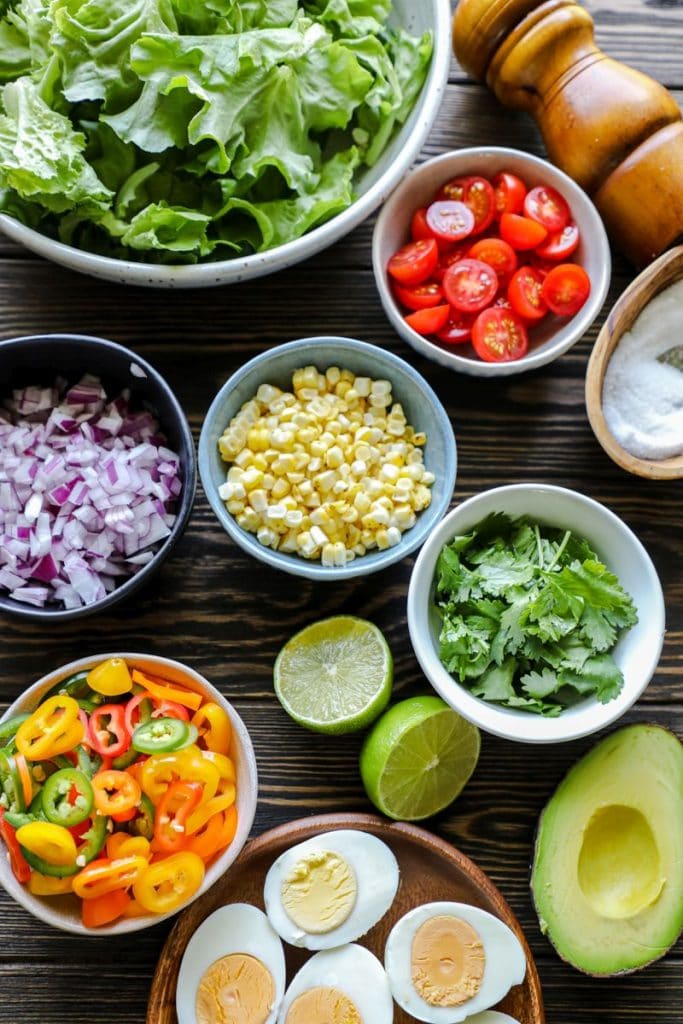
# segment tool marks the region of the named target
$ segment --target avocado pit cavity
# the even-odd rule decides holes
[[[613,920],[626,919],[634,916],[655,903],[662,891],[666,880],[662,876],[660,855],[652,829],[643,814],[635,808],[624,805],[608,805],[597,810],[590,819],[584,833],[578,864],[578,880],[583,895],[594,911],[601,916]]]

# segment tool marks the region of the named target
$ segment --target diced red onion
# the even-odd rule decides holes
[[[53,388],[31,387],[15,390],[0,412],[0,587],[19,601],[37,606],[55,602],[72,609],[101,599],[124,578],[140,570],[169,535],[175,519],[173,507],[182,490],[179,456],[168,448],[150,411],[130,411],[128,389],[109,402],[98,378],[88,375],[68,389],[61,379]]]

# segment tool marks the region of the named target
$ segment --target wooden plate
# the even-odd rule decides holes
[[[274,860],[288,848],[313,836],[336,829],[359,829],[377,836],[390,846],[398,860],[401,876],[399,891],[389,912],[360,942],[382,961],[386,939],[395,922],[410,909],[427,902],[445,900],[471,903],[499,917],[516,933],[526,953],[528,968],[523,984],[512,989],[499,1007],[523,1024],[545,1024],[540,984],[534,961],[518,922],[501,894],[483,872],[453,846],[423,829],[403,823],[390,823],[375,816],[360,814],[328,814],[302,819],[273,829],[250,842],[226,874],[206,894],[191,905],[178,919],[162,951],[152,984],[147,1014],[147,1024],[177,1024],[175,1005],[176,982],[181,959],[188,941],[201,922],[216,909],[230,902],[248,902],[263,909],[263,886],[266,874]],[[288,983],[311,953],[285,945]],[[415,1020],[396,1006],[394,1019],[397,1024],[406,1024]]]

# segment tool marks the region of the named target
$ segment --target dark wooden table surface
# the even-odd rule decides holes
[[[246,285],[189,293],[129,289],[90,280],[42,261],[0,237],[0,338],[50,331],[82,332],[111,338],[138,350],[169,378],[198,436],[204,413],[220,384],[250,356],[286,340],[321,334],[349,335],[392,349],[411,361],[434,386],[450,412],[460,453],[454,503],[488,487],[516,481],[542,481],[573,487],[607,504],[631,526],[651,553],[665,589],[668,631],[660,666],[644,696],[625,721],[656,721],[683,735],[683,615],[681,483],[649,483],[621,472],[600,449],[591,432],[584,408],[584,373],[590,349],[606,311],[633,276],[618,255],[604,313],[579,345],[544,370],[495,383],[445,373],[398,342],[384,317],[374,287],[370,262],[371,222],[309,263]],[[176,554],[144,591],[110,615],[92,617],[83,625],[37,628],[6,617],[0,625],[0,709],[44,672],[79,656],[123,649],[153,652],[184,660],[206,675],[233,701],[251,731],[262,781],[255,832],[314,812],[369,809],[357,772],[358,738],[322,739],[300,730],[281,710],[270,685],[273,661],[284,640],[306,623],[339,612],[359,614],[376,622],[387,636],[396,660],[395,696],[404,697],[426,687],[406,634],[405,603],[412,559],[369,578],[325,587],[277,573],[249,560],[222,532],[200,489],[192,518]],[[500,887],[520,919],[535,953],[542,980],[549,1024],[628,1024],[643,1021],[675,1024],[683,1019],[683,950],[681,944],[645,973],[607,981],[584,977],[562,963],[540,933],[528,892],[528,873],[534,829],[540,810],[565,771],[592,741],[536,748],[484,736],[480,765],[462,797],[430,826],[474,859]],[[117,941],[82,940],[42,926],[0,891],[0,1020],[5,1024],[131,1024],[144,1021],[148,989],[169,923]],[[591,0],[599,43],[612,54],[659,78],[683,97],[683,3],[679,0]],[[542,153],[540,138],[527,118],[504,111],[486,90],[468,81],[454,63],[449,88],[424,156],[463,146],[494,142]]]

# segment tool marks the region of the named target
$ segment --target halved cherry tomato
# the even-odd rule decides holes
[[[560,316],[572,316],[581,308],[589,296],[591,288],[590,278],[584,269],[577,264],[570,263],[557,265],[549,272],[542,285],[542,297],[552,311]]]
[[[444,304],[432,308],[419,310],[408,315],[405,318],[406,323],[419,334],[427,335],[436,333],[444,327],[447,322],[450,312],[450,308],[448,304]]]
[[[403,306],[411,310],[417,310],[429,308],[443,303],[444,297],[441,285],[434,281],[430,281],[411,287],[393,286],[396,296]]]
[[[472,211],[465,203],[453,200],[443,200],[434,202],[427,208],[426,221],[434,237],[450,243],[457,242],[471,234],[475,225],[475,217]]]
[[[534,249],[544,241],[548,233],[547,229],[541,224],[534,220],[514,214],[504,213],[500,219],[500,225],[501,237],[517,250],[525,250]]]
[[[430,277],[436,267],[439,257],[438,247],[435,238],[410,243],[397,251],[388,262],[387,269],[390,275],[396,280],[405,285],[413,285],[421,283]]]
[[[442,329],[436,332],[436,337],[445,344],[459,344],[464,343],[470,340],[472,327],[475,317],[473,314],[469,314],[463,313],[455,309],[451,309],[448,321]]]
[[[513,247],[503,240],[504,239],[487,237],[478,241],[469,249],[468,257],[485,262],[494,269],[499,279],[505,279],[516,271],[518,264],[518,259]]]
[[[443,286],[446,297],[451,306],[462,312],[470,313],[479,312],[491,304],[498,290],[498,280],[495,270],[487,264],[479,260],[471,259],[464,259],[448,268],[443,280]]]
[[[531,189],[526,196],[524,202],[524,214],[531,219],[541,224],[550,232],[561,231],[569,221],[571,216],[569,207],[563,196],[551,186],[541,185]]]
[[[451,200],[463,202],[471,211],[474,217],[474,225],[470,233],[478,234],[484,231],[492,222],[496,213],[495,195],[492,185],[484,178],[480,176],[466,176],[453,179],[445,184],[437,195],[437,200]]]
[[[577,249],[580,239],[579,230],[575,223],[571,221],[559,231],[550,234],[542,244],[536,250],[537,255],[543,259],[557,261],[566,259]]]
[[[541,294],[542,290],[543,278],[533,267],[525,266],[516,271],[507,287],[507,297],[514,311],[527,321],[536,322],[544,318],[548,311],[548,306]]]
[[[499,216],[505,213],[517,214],[521,212],[527,191],[525,183],[517,176],[509,172],[501,172],[493,178],[493,185],[495,196],[496,211]]]
[[[411,237],[413,241],[427,240],[434,237],[426,219],[427,207],[420,207],[415,212],[411,220]]]
[[[479,314],[472,328],[472,342],[478,356],[486,362],[505,362],[519,359],[526,353],[528,346],[527,328],[519,316],[513,311],[498,307],[492,307]]]
[[[439,282],[442,282],[447,269],[455,263],[466,257],[468,246],[466,242],[464,244],[460,244],[449,247],[441,251],[439,262],[432,275],[433,279]]]

